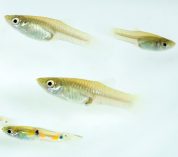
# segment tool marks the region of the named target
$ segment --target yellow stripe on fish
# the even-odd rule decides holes
[[[124,103],[129,104],[134,102],[135,98],[133,95],[120,91],[111,88],[101,83],[100,82],[87,80],[74,78],[61,78],[47,77],[45,78],[38,78],[37,80],[38,82],[45,90],[53,95],[57,96],[64,99],[73,101],[79,103],[87,104],[91,104],[95,102],[97,103],[106,104],[120,104],[120,102]]]
[[[66,133],[60,132],[62,133],[47,130],[40,128],[33,127],[29,126],[6,126],[2,128],[3,132],[9,135],[10,136],[15,137],[21,139],[30,139],[28,140],[38,139],[52,141],[63,141],[77,139],[81,138],[81,136],[68,133]]]
[[[129,42],[138,46],[141,48],[149,50],[166,50],[171,48],[175,46],[176,43],[173,41],[169,39],[167,39],[158,35],[146,32],[140,31],[133,31],[127,30],[116,28],[112,30],[114,31],[113,32],[116,36],[117,37],[122,40]]]
[[[29,37],[34,39],[47,41],[54,40],[59,40],[57,39],[69,41],[75,43],[89,43],[92,41],[92,37],[90,35],[79,30],[70,26],[59,20],[54,19],[46,17],[37,16],[19,15],[6,15],[5,18],[9,24],[22,33],[28,36]]]

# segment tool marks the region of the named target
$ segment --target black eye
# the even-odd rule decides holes
[[[7,133],[10,134],[13,132],[9,129],[8,131],[7,129]]]
[[[52,84],[52,82],[48,82],[48,86],[51,86]]]
[[[63,139],[63,136],[62,135],[58,138]]]
[[[50,80],[47,82],[48,87],[53,87],[54,85],[54,81]]]
[[[17,19],[14,19],[13,22],[16,23],[17,23]]]
[[[11,21],[15,24],[18,24],[19,23],[19,19],[17,18],[15,18]]]
[[[165,43],[163,43],[163,46],[166,47],[168,45]]]
[[[35,133],[37,135],[39,135],[39,130],[36,130]]]

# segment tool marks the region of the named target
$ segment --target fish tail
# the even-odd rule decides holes
[[[131,31],[118,28],[114,28],[113,30],[113,34],[119,39],[130,43],[138,45],[138,40],[137,42],[138,38],[135,33],[134,31]]]
[[[137,99],[138,98],[134,95],[127,93],[119,91],[116,91],[113,96],[114,96],[115,99],[119,101],[121,101],[128,104],[133,104]]]
[[[124,92],[110,88],[105,88],[105,95],[103,95],[111,100],[114,100],[112,101],[114,105],[115,104],[120,104],[118,105],[123,104],[128,104],[125,106],[129,106],[135,103],[136,101],[137,100],[138,100],[137,96],[133,95],[129,93]]]
[[[67,136],[66,140],[78,140],[82,138],[82,136],[76,134],[66,133],[62,133]]]
[[[80,135],[76,135],[76,134],[72,136],[75,136],[75,139],[79,139],[84,138]]]
[[[92,36],[87,33],[81,31],[68,25],[64,23],[61,23],[61,24],[58,30],[57,35],[58,33],[57,38],[58,38],[62,40],[69,41],[73,43],[82,44],[89,44],[93,43],[94,40]]]

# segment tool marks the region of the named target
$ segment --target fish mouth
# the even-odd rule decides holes
[[[0,129],[4,132],[6,132],[7,128],[8,127],[4,127]]]
[[[12,17],[11,15],[6,15],[4,16],[7,21],[11,21]]]
[[[173,40],[171,45],[173,48],[176,44]]]
[[[42,78],[38,78],[36,79],[39,85],[45,84],[44,83],[44,79]]]
[[[37,82],[41,87],[46,89],[46,79],[41,77],[36,79]]]

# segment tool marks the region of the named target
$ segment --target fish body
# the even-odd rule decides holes
[[[46,17],[37,16],[19,15],[6,15],[5,18],[10,25],[22,33],[26,35],[31,38],[44,41],[58,40],[59,39],[68,41],[76,43],[89,43],[91,40],[91,36],[77,29],[70,26],[59,20],[54,19]]]
[[[113,89],[101,83],[100,82],[87,80],[74,78],[58,78],[49,77],[45,78],[38,78],[37,80],[38,82],[45,90],[53,95],[57,96],[66,100],[74,101],[75,102],[84,104],[101,103],[101,104],[105,103],[109,103],[109,104],[121,102],[126,103],[132,103],[134,100],[134,96],[130,94]]]
[[[40,128],[33,127],[29,126],[6,126],[2,128],[3,132],[7,134],[12,137],[17,137],[15,138],[22,139],[33,140],[38,139],[52,141],[63,141],[75,139],[81,138],[81,136],[71,134],[67,133],[62,133],[47,130]]]
[[[175,42],[171,40],[165,38],[158,35],[153,34],[151,33],[140,31],[132,31],[116,28],[117,29],[113,29],[114,34],[122,40],[132,43],[140,47],[141,48],[149,50],[155,50],[157,51],[162,50],[166,50],[171,48],[175,46]]]

